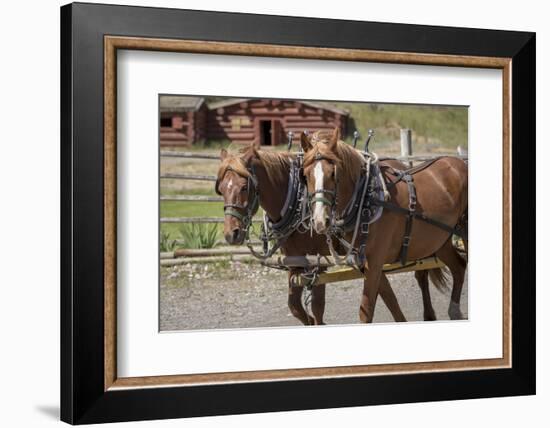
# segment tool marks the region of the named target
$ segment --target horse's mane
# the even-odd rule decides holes
[[[325,131],[318,131],[312,135],[311,140],[313,147],[304,154],[304,168],[314,163],[318,154],[323,158],[333,161],[338,166],[340,178],[347,178],[353,182],[357,181],[361,174],[361,169],[364,163],[364,159],[356,149],[340,140],[336,144],[335,150],[331,150],[331,141],[332,133]]]
[[[257,150],[255,154],[258,160],[264,168],[270,181],[275,185],[282,184],[288,177],[288,173],[292,156],[291,154],[282,152],[272,152]],[[217,178],[221,181],[228,169],[235,171],[238,175],[247,178],[251,175],[243,158],[249,150],[253,150],[252,146],[242,150],[240,155],[228,155],[222,162],[218,170]]]
[[[283,183],[288,179],[288,175],[292,158],[291,154],[283,152],[257,151],[258,157],[266,172],[270,180],[275,186]]]
[[[231,170],[235,172],[239,175],[247,178],[251,175],[244,162],[240,157],[233,155],[229,155],[224,159],[223,159],[219,167],[217,177],[218,181],[221,181],[226,174],[227,170]]]

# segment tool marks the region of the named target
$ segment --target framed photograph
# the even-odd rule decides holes
[[[535,170],[535,37],[534,33],[72,3],[61,8],[61,193],[62,197],[61,370],[61,419],[76,424],[535,394]]]

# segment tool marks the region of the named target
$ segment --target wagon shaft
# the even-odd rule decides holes
[[[430,269],[441,268],[445,266],[437,257],[429,257],[421,260],[406,263],[404,266],[399,263],[388,264],[384,265],[384,272],[387,274],[399,273]],[[357,270],[351,267],[344,267],[332,271],[321,273],[317,276],[312,285],[332,283],[356,279],[363,278],[364,274]],[[309,280],[301,275],[297,275],[295,284],[304,286],[309,285]]]

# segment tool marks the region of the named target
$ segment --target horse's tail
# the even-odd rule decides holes
[[[438,291],[443,293],[449,289],[449,279],[446,268],[434,268],[428,270],[429,279],[430,279],[432,283]]]

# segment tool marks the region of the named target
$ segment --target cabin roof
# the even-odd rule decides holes
[[[174,112],[195,111],[199,109],[204,102],[204,97],[180,96],[176,96],[162,95],[160,98],[160,112]]]
[[[350,113],[347,111],[328,104],[308,101],[296,100],[289,100],[299,103],[315,108],[331,111],[346,116]],[[253,98],[240,98],[236,99],[232,98],[232,99],[223,100],[207,104],[209,109],[214,110],[218,108],[222,108],[245,102],[258,100]]]

